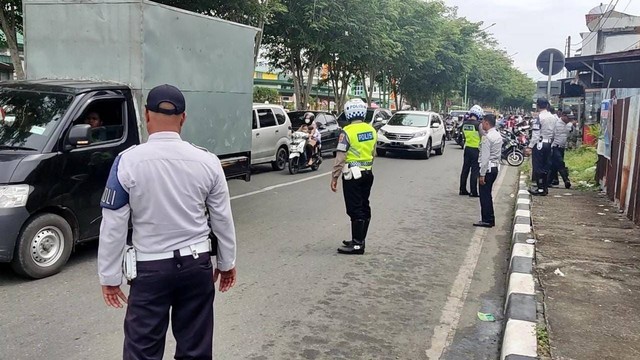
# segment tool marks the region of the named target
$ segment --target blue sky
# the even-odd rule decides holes
[[[610,1],[573,0],[444,0],[449,6],[458,6],[458,15],[466,17],[472,21],[483,21],[486,27],[494,23],[497,24],[486,31],[494,35],[500,46],[510,54],[515,54],[513,58],[515,66],[527,74],[535,80],[544,80],[545,76],[537,71],[535,63],[538,53],[547,48],[556,48],[564,52],[567,37],[572,36],[572,52],[580,47],[580,32],[588,31],[585,21],[585,15],[593,8],[603,3],[607,6]],[[632,15],[640,15],[640,0],[614,0],[613,4],[618,3],[616,9]]]

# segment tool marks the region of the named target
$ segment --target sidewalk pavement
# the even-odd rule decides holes
[[[532,207],[532,221],[537,240],[536,249],[536,271],[544,296],[545,316],[547,320],[550,342],[551,358],[556,359],[596,360],[613,359],[640,359],[640,229],[628,220],[602,193],[559,189],[552,189],[548,197],[534,197]]]

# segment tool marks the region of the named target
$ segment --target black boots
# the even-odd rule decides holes
[[[546,196],[548,193],[547,178],[546,174],[540,174],[538,175],[533,175],[536,179],[537,187],[535,190],[531,189],[529,191],[530,194],[536,196]]]
[[[355,220],[351,222],[352,236],[352,241],[342,241],[346,245],[338,249],[338,253],[343,254],[357,254],[359,255],[364,254],[365,248],[365,241],[369,226],[370,220]]]

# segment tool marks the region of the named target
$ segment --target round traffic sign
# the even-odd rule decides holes
[[[565,58],[563,54],[560,50],[551,48],[545,50],[540,53],[536,61],[537,67],[540,72],[545,75],[555,75],[562,71],[564,67],[565,63]]]

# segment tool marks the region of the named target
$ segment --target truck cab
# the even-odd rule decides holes
[[[58,272],[67,261],[75,244],[98,237],[101,217],[99,204],[112,163],[120,152],[140,142],[138,114],[131,91],[127,86],[108,83],[81,81],[44,80],[3,83],[0,87],[0,208],[0,262],[11,262],[14,271],[31,278],[41,278]]]

